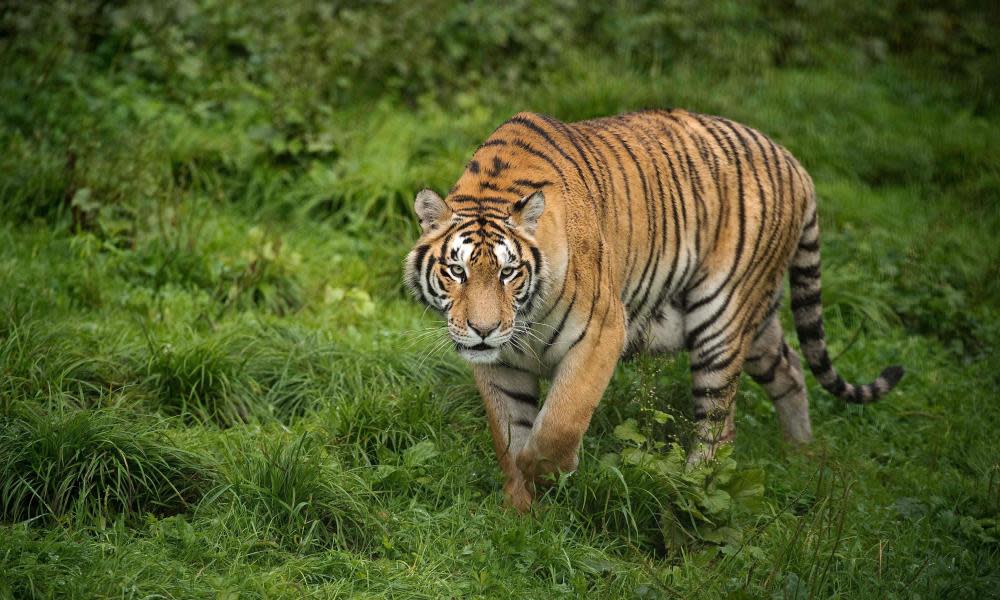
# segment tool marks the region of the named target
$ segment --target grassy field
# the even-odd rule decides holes
[[[660,11],[591,13],[569,0],[546,10],[524,1],[505,9],[432,2],[433,23],[403,4],[314,12],[304,2],[250,11],[203,0],[171,3],[165,13],[133,2],[54,3],[48,8],[0,8],[0,401],[0,598],[326,598],[985,598],[1000,591],[1000,314],[1000,113],[996,104],[996,23],[967,10],[899,17],[876,8],[842,10],[833,2],[769,13],[765,3],[673,3]],[[503,511],[499,475],[472,376],[401,287],[401,260],[418,233],[409,205],[420,186],[446,191],[477,144],[511,113],[530,109],[570,120],[666,105],[723,115],[759,128],[789,148],[812,173],[820,194],[827,332],[837,367],[849,379],[868,381],[887,363],[908,368],[899,388],[875,406],[846,406],[808,379],[817,442],[800,454],[783,447],[773,407],[748,378],[739,395],[736,448],[714,464],[686,473],[681,449],[690,402],[686,360],[641,359],[620,368],[585,440],[580,471],[555,485],[528,518]],[[954,46],[942,47],[933,27],[943,28]],[[856,24],[887,27],[884,39]]]

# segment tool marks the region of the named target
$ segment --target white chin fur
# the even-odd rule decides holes
[[[471,363],[480,364],[487,364],[495,362],[499,359],[500,353],[500,349],[482,350],[472,350],[463,348],[459,348],[458,353],[462,358]]]

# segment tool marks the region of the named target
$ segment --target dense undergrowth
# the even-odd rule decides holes
[[[0,597],[353,597],[894,598],[985,597],[1000,587],[1000,486],[998,345],[1000,341],[1000,177],[995,14],[975,4],[695,2],[413,3],[269,3],[254,9],[213,1],[29,3],[0,7],[0,417]],[[479,141],[514,111],[534,110],[571,120],[664,105],[722,114],[757,127],[787,146],[810,169],[820,192],[828,337],[840,372],[862,381],[890,362],[909,369],[899,389],[877,406],[845,406],[809,380],[817,442],[801,454],[782,446],[773,407],[748,379],[741,390],[734,453],[692,473],[682,467],[689,399],[686,359],[641,359],[620,368],[584,442],[581,469],[555,484],[528,519],[502,511],[499,474],[468,370],[452,355],[436,319],[408,300],[400,282],[401,259],[415,234],[409,203],[420,186],[446,191]]]

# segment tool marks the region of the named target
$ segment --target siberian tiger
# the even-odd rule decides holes
[[[778,316],[784,272],[789,272],[795,326],[804,356],[822,387],[848,402],[868,403],[890,391],[904,374],[901,366],[887,367],[871,385],[848,384],[832,366],[825,344],[820,294],[819,228],[814,187],[809,175],[785,149],[753,129],[722,118],[678,110],[658,110],[566,124],[544,115],[521,112],[498,127],[478,149],[445,199],[425,188],[416,195],[414,207],[423,233],[405,261],[405,282],[418,299],[443,313],[457,352],[472,365],[505,481],[505,502],[525,512],[546,474],[576,470],[579,444],[621,356],[636,352],[689,352],[697,438],[688,460],[705,461],[734,436],[733,401],[742,370],[763,386],[773,401],[785,438],[794,443],[807,443],[812,436],[803,376],[798,356],[788,348]],[[545,403],[539,402],[539,376],[552,379]]]

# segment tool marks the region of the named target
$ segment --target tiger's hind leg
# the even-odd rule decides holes
[[[714,331],[710,329],[706,335],[690,349],[693,403],[696,439],[688,456],[688,464],[699,464],[713,458],[719,447],[733,441],[735,434],[735,400],[739,384],[739,378],[750,341],[737,333],[735,340],[726,338],[726,332],[721,329]]]
[[[760,329],[751,347],[750,353],[744,365],[744,370],[759,384],[763,387],[774,404],[785,439],[790,442],[800,444],[808,443],[812,438],[808,399],[799,357],[786,343],[780,323],[776,316],[772,316]]]

